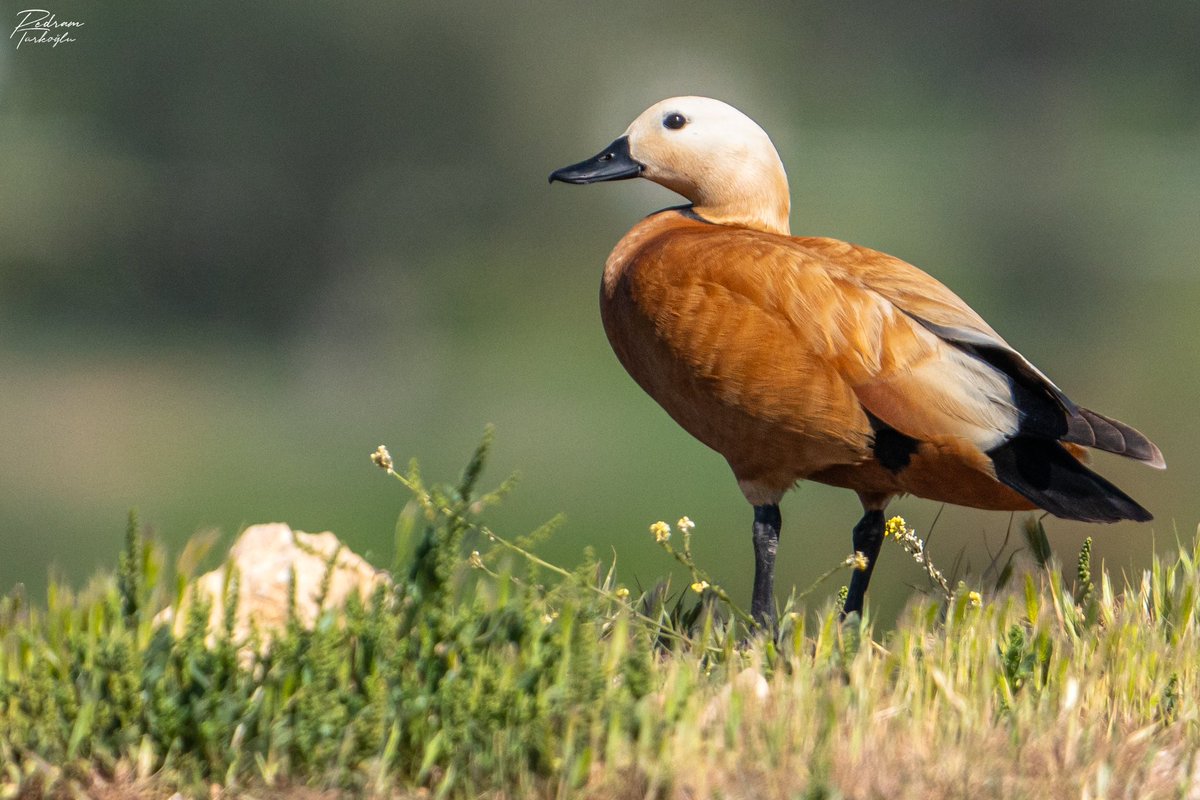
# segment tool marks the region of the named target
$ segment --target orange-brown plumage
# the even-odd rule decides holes
[[[770,140],[749,118],[717,100],[675,97],[649,108],[602,154],[550,176],[573,184],[644,176],[686,196],[692,205],[655,213],[634,226],[616,246],[605,265],[600,296],[603,323],[613,349],[629,373],[683,428],[726,458],[755,512],[756,577],[752,608],[757,619],[771,619],[773,566],[780,525],[778,501],[796,481],[809,479],[857,491],[867,512],[854,531],[855,548],[868,556],[868,569],[852,577],[846,611],[860,610],[883,533],[882,511],[890,499],[902,493],[985,509],[1019,510],[1040,507],[1064,517],[1092,521],[1149,520],[1149,513],[1117,488],[1082,465],[1086,445],[1164,466],[1160,451],[1147,438],[1128,426],[1076,405],[950,290],[924,272],[892,256],[836,240],[789,235],[787,176]]]
[[[894,295],[911,301],[914,311],[936,314],[939,321],[989,328],[969,308],[928,275],[887,256],[829,240],[796,238],[709,224],[672,209],[644,219],[617,245],[604,271],[600,312],[613,349],[633,378],[685,429],[727,458],[738,479],[761,499],[778,498],[797,481],[809,478],[873,495],[912,493],[935,500],[995,509],[1028,509],[1033,504],[996,480],[989,459],[952,430],[973,430],[985,411],[930,395],[930,387],[910,380],[913,369],[935,362],[941,343],[879,291],[887,266],[904,270],[906,292]],[[909,467],[897,474],[879,466],[871,452],[872,432],[867,410],[922,441]]]

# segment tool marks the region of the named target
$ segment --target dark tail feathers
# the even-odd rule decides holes
[[[1079,406],[1068,418],[1068,431],[1061,441],[1080,444],[1142,461],[1155,468],[1163,469],[1166,465],[1159,448],[1144,435],[1132,427]]]
[[[1042,508],[1058,517],[1089,522],[1115,522],[1121,520],[1149,521],[1153,515],[1110,482],[1084,466],[1056,441],[1027,437],[1017,437],[989,451],[998,479]],[[1143,436],[1132,429],[1096,414],[1079,409],[1098,434],[1092,443],[1066,437],[1064,441],[1071,441],[1129,455],[1126,451],[1112,449],[1099,441],[1110,442],[1108,430],[1098,423],[1106,423],[1129,441],[1131,431],[1157,453],[1156,448]]]

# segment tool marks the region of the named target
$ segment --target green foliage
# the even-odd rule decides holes
[[[1050,564],[1025,575],[1018,593],[983,598],[964,589],[914,600],[894,630],[877,640],[867,617],[842,621],[834,602],[815,611],[785,606],[775,639],[759,636],[692,559],[690,520],[666,551],[690,569],[695,584],[676,591],[665,581],[634,597],[590,553],[571,571],[533,556],[522,541],[509,541],[483,524],[478,515],[509,489],[478,490],[490,434],[456,484],[427,486],[415,465],[398,474],[382,448],[375,461],[410,489],[415,504],[401,516],[397,539],[415,541],[393,584],[321,614],[311,630],[300,623],[293,592],[288,624],[270,643],[234,639],[238,573],[226,572],[225,613],[210,631],[210,604],[196,591],[177,630],[154,619],[164,605],[179,610],[182,593],[162,576],[163,553],[132,516],[116,572],[76,594],[53,582],[43,606],[33,607],[17,592],[0,600],[0,798],[72,792],[96,778],[201,794],[213,783],[235,790],[307,783],[357,796],[404,796],[426,787],[442,797],[611,796],[738,796],[754,785],[770,796],[863,796],[861,786],[876,786],[878,796],[1046,796],[1050,788],[1103,779],[1145,797],[1168,796],[1185,782],[1200,746],[1200,632],[1196,618],[1196,552],[1181,552],[1118,590],[1091,562],[1090,543],[1080,554],[1073,591]],[[1013,777],[1013,763],[1032,765]]]
[[[140,533],[137,510],[130,510],[126,533],[125,546],[120,556],[117,577],[117,586],[121,604],[121,609],[126,621],[134,621],[141,606],[142,577],[143,571],[142,556],[143,550]]]
[[[0,626],[0,760],[15,766],[18,787],[26,764],[50,762],[65,765],[64,780],[129,762],[142,774],[161,773],[182,786],[314,778],[351,789],[385,788],[395,780],[472,794],[505,775],[517,779],[562,772],[582,780],[602,734],[625,740],[637,731],[636,705],[650,690],[656,647],[681,641],[644,621],[635,627],[633,605],[615,598],[611,581],[596,587],[597,564],[591,559],[559,587],[548,588],[512,570],[472,576],[464,546],[468,537],[480,538],[477,513],[500,498],[511,483],[482,495],[476,489],[490,442],[490,432],[455,486],[425,486],[414,463],[405,477],[423,513],[423,527],[410,562],[391,589],[381,589],[365,604],[354,599],[340,613],[324,613],[312,631],[301,627],[295,609],[294,575],[287,630],[268,648],[251,649],[234,640],[238,574],[227,574],[225,614],[219,631],[208,631],[209,604],[194,592],[181,634],[153,621],[148,599],[156,589],[158,546],[143,538],[132,513],[116,576],[78,599],[56,583],[50,590],[46,611],[28,609],[19,595],[4,598]],[[328,573],[319,593],[322,605],[329,586]]]
[[[1031,555],[1039,567],[1047,567],[1053,555],[1049,539],[1041,519],[1030,516],[1023,528],[1023,532]]]
[[[1082,614],[1084,623],[1089,626],[1095,623],[1098,616],[1099,610],[1095,588],[1092,579],[1092,568],[1091,563],[1093,538],[1087,537],[1082,545],[1077,562],[1076,577],[1076,583],[1074,591],[1074,599]]]
[[[1024,688],[1032,681],[1037,688],[1044,685],[1052,651],[1052,643],[1044,631],[1033,635],[1022,626],[1014,624],[1010,627],[1005,641],[1000,650],[1001,663],[1004,682],[1002,702],[1006,704],[1008,699]]]
[[[1092,594],[1094,589],[1091,579],[1091,565],[1092,537],[1087,537],[1082,545],[1077,562],[1077,568],[1076,572],[1077,582],[1075,592],[1075,599],[1077,603],[1082,605]]]

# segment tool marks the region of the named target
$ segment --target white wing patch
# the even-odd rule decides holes
[[[966,439],[984,452],[1000,444],[1017,432],[1020,414],[1014,404],[1012,390],[1007,376],[985,362],[944,341],[919,325],[913,324],[914,333],[924,346],[922,357],[855,387],[855,393],[866,408],[878,418],[900,432],[919,440],[930,441],[950,437]]]

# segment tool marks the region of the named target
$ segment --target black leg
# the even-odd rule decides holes
[[[884,533],[884,519],[882,510],[868,510],[853,530],[853,545],[856,552],[861,552],[868,560],[866,569],[861,571],[856,570],[852,573],[847,596],[843,611],[843,616],[856,612],[861,614],[865,595],[882,544]]]
[[[752,616],[760,625],[773,629],[775,620],[775,604],[773,590],[775,561],[781,525],[781,514],[778,504],[754,506],[753,540],[755,552],[755,573],[751,609]]]

